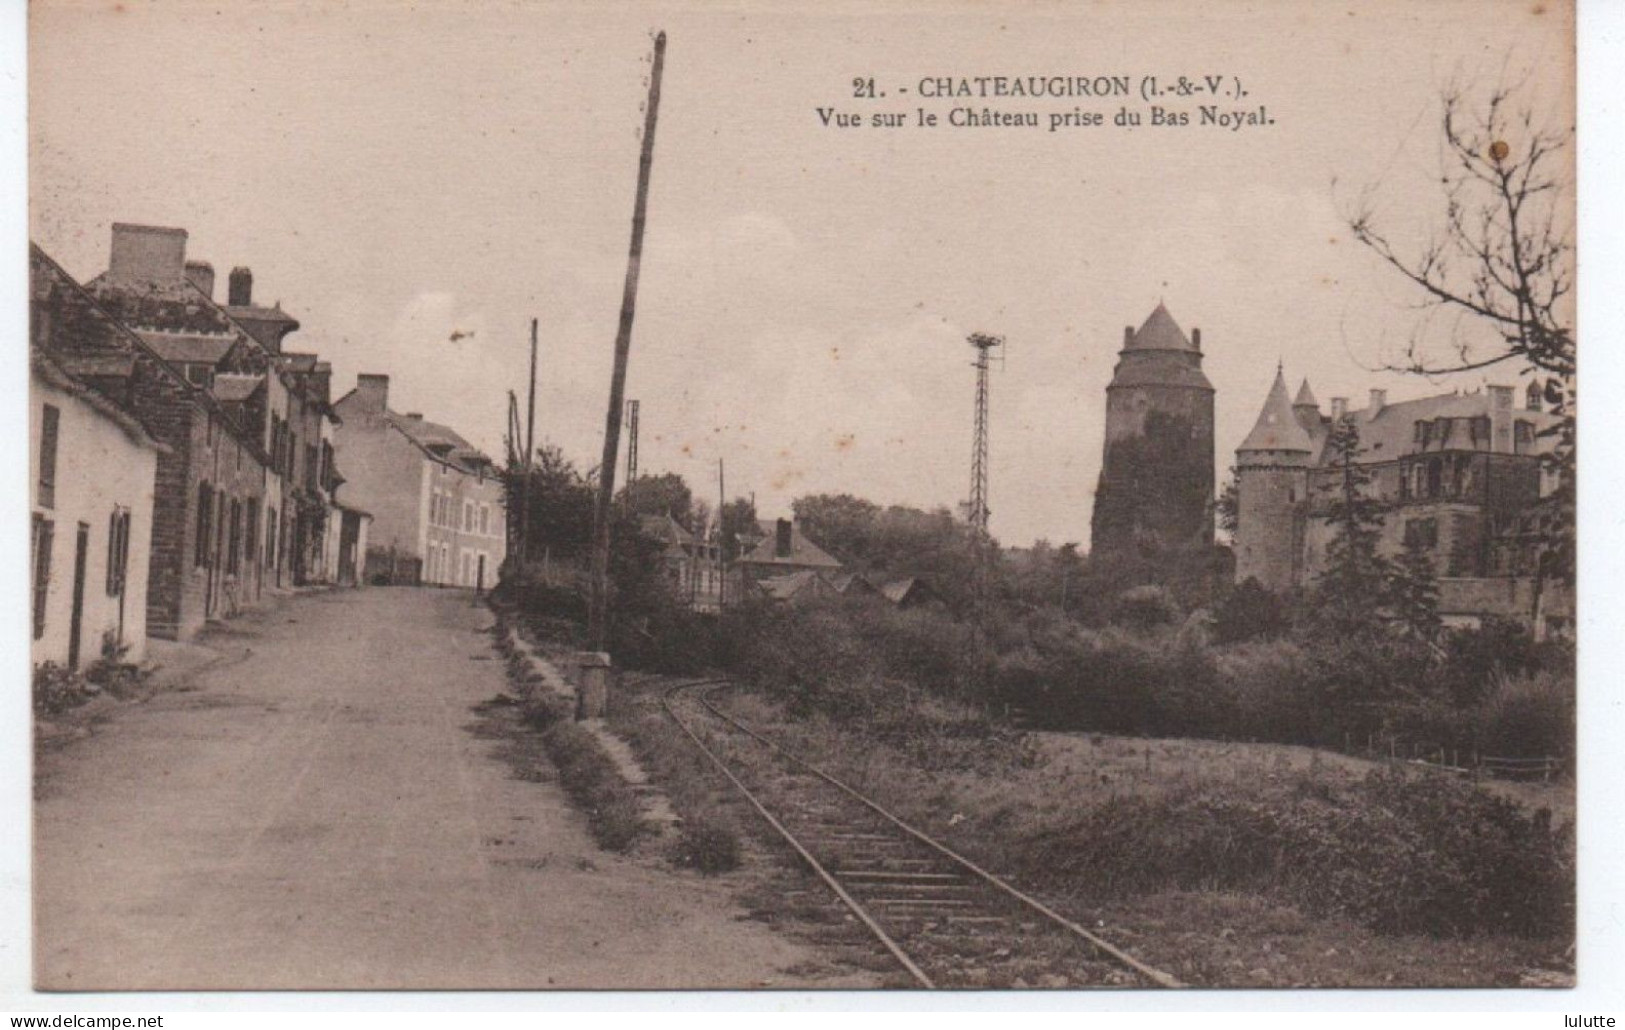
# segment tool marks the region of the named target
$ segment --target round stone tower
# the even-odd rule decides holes
[[[1252,577],[1267,588],[1280,593],[1301,585],[1307,471],[1315,455],[1317,437],[1324,437],[1318,405],[1305,380],[1295,401],[1290,396],[1280,367],[1255,425],[1236,452],[1238,518],[1233,543],[1238,583]]]
[[[1092,554],[1126,551],[1147,542],[1168,547],[1211,545],[1213,538],[1214,456],[1214,390],[1201,368],[1200,329],[1187,338],[1161,302],[1138,330],[1125,328],[1124,343],[1112,381],[1108,387],[1104,460],[1095,499],[1092,529]]]

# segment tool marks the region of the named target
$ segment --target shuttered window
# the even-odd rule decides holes
[[[117,507],[110,517],[106,585],[106,593],[110,596],[122,596],[126,587],[131,514],[128,509]]]
[[[54,508],[54,488],[56,476],[60,411],[54,406],[46,403],[43,408],[38,469],[38,504],[43,507]]]
[[[37,640],[43,638],[46,622],[46,605],[50,575],[54,529],[54,522],[35,513],[32,522],[32,604],[33,638]]]

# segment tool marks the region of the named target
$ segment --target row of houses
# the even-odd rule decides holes
[[[74,668],[107,654],[141,661],[147,637],[186,641],[212,621],[297,587],[378,582],[480,587],[493,581],[507,549],[500,487],[491,461],[448,427],[388,409],[388,376],[361,375],[354,390],[333,401],[331,363],[286,345],[301,323],[281,307],[257,302],[250,268],[234,267],[220,299],[211,263],[187,259],[185,229],[115,223],[107,270],[80,284],[37,244],[30,253],[32,659]]]
[[[213,266],[186,257],[187,232],[179,228],[115,224],[107,270],[81,284],[37,245],[30,253],[31,452],[33,660],[75,667],[106,654],[139,661],[148,637],[188,640],[208,622],[260,602],[270,592],[319,583],[358,583],[369,519],[366,510],[340,500],[328,362],[284,347],[300,323],[280,308],[255,303],[250,269],[233,269],[225,299],[216,299]]]

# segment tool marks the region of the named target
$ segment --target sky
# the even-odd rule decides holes
[[[1528,73],[1540,113],[1569,119],[1573,27],[1564,4],[1473,2],[1314,4],[1286,0],[1210,3],[751,5],[214,2],[38,2],[30,8],[31,235],[81,280],[105,270],[113,221],[186,227],[189,257],[214,263],[220,297],[230,267],[251,266],[258,303],[278,301],[303,324],[287,345],[331,360],[340,394],[363,372],[391,375],[391,407],[447,423],[500,456],[510,388],[524,398],[530,319],[541,324],[537,433],[586,467],[598,462],[627,248],[653,30],[669,37],[627,394],[641,401],[640,468],[681,473],[707,499],[723,458],[729,495],[753,494],[766,517],[804,493],[846,491],[886,503],[957,506],[968,493],[974,383],[968,332],[1004,335],[1007,360],[991,374],[991,530],[1006,543],[1086,541],[1103,437],[1105,391],[1124,333],[1162,301],[1185,330],[1200,326],[1217,408],[1217,473],[1229,467],[1281,362],[1294,388],[1305,375],[1322,402],[1386,387],[1392,400],[1483,385],[1485,373],[1433,382],[1376,371],[1417,325],[1416,297],[1350,238],[1342,214],[1373,185],[1377,213],[1412,243],[1439,217],[1437,107],[1441,86]],[[948,113],[953,103],[916,97],[922,76],[1034,75],[1237,76],[1275,124],[1260,128],[838,130],[824,126],[816,109]],[[1073,103],[971,100],[975,108],[1066,110]],[[886,98],[855,100],[851,80],[871,76]],[[1075,101],[1109,117],[1131,97]]]

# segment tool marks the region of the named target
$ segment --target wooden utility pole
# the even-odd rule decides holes
[[[656,36],[640,159],[628,263],[615,347],[611,386],[607,412],[603,455],[599,470],[599,490],[594,517],[591,594],[589,600],[589,637],[594,650],[606,650],[608,637],[608,577],[611,516],[627,368],[641,258],[666,38],[664,31]]]
[[[717,591],[719,615],[726,604],[726,594],[725,517],[726,500],[724,459],[719,456],[718,469],[719,501],[716,526],[718,587]]]
[[[534,450],[534,430],[538,345],[538,319],[532,318],[530,344],[530,371],[524,453],[522,465],[521,499],[519,516],[518,544],[519,566],[522,573],[526,568],[531,520],[531,506],[532,492],[531,485]]]

